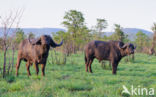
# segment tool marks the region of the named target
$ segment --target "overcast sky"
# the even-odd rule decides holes
[[[58,28],[64,28],[62,24],[60,23],[63,21],[63,17],[66,11],[73,9],[80,11],[84,14],[85,20],[86,23],[89,28],[94,25],[96,24],[96,19],[99,18],[105,18],[108,22],[109,27],[105,30],[108,31],[112,31],[113,29],[113,24],[116,23],[121,25],[122,27],[127,28],[140,28],[144,29],[149,30],[151,31],[151,27],[154,21],[155,23],[156,21],[156,0],[0,0],[0,16],[3,16],[9,12],[9,10],[15,10],[20,8],[24,9],[24,12],[21,23],[20,22],[20,27],[34,27],[41,28],[45,27]]]

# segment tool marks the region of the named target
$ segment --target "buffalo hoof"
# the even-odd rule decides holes
[[[116,75],[116,73],[111,73],[114,75]]]

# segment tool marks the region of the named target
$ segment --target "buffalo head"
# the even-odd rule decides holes
[[[63,40],[60,44],[55,43],[51,37],[52,36],[46,35],[45,35],[41,36],[41,37],[37,39],[32,41],[29,39],[29,42],[33,45],[37,44],[36,45],[38,44],[43,45],[48,45],[53,47],[54,48],[58,46],[61,46],[63,44]]]
[[[123,55],[127,55],[134,54],[134,52],[136,48],[133,44],[129,43],[123,44],[125,43],[119,42],[118,45],[120,50],[123,50],[121,52],[125,54]]]

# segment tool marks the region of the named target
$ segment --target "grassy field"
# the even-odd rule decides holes
[[[112,75],[112,71],[109,69],[103,70],[105,69],[101,68],[101,65],[96,59],[92,65],[93,71],[92,75],[91,73],[86,73],[85,71],[84,56],[83,54],[75,54],[67,58],[67,64],[65,65],[50,64],[48,63],[46,67],[46,76],[44,77],[41,76],[41,71],[39,72],[39,76],[36,76],[34,66],[31,66],[31,72],[32,76],[28,78],[26,69],[25,64],[26,63],[22,62],[19,72],[19,77],[15,77],[15,69],[13,73],[13,74],[8,77],[5,79],[0,78],[0,96],[3,97],[156,97],[156,93],[155,91],[155,95],[151,96],[147,96],[145,92],[143,96],[137,96],[139,95],[134,96],[126,94],[122,94],[123,88],[122,86],[125,85],[130,91],[131,85],[132,85],[137,88],[154,88],[155,90],[156,91],[156,56],[150,56],[143,54],[136,54],[134,63],[128,62],[128,63],[124,61],[124,59],[121,61],[118,67],[117,75]],[[50,60],[50,55],[49,58]]]

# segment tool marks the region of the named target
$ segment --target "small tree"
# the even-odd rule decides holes
[[[107,38],[110,40],[116,40],[124,42],[128,42],[129,41],[128,37],[129,36],[125,34],[122,30],[123,28],[118,24],[114,24],[115,28],[114,26],[115,33],[114,33],[110,36]]]
[[[28,38],[35,38],[35,33],[34,35],[31,31],[28,36]]]
[[[70,46],[71,48],[73,53],[76,53],[80,48],[80,43],[84,42],[86,42],[82,40],[87,39],[81,36],[88,34],[89,31],[85,24],[84,20],[85,20],[82,13],[79,11],[73,10],[69,10],[69,11],[65,13],[64,20],[62,23],[65,27],[67,27],[68,30],[66,34],[64,35],[68,34],[70,36],[70,40],[69,44],[70,42]]]
[[[23,30],[18,28],[16,34],[16,43],[18,44],[23,40],[24,40],[26,36],[25,35],[23,31]]]
[[[141,51],[142,53],[143,47],[147,46],[149,42],[147,41],[149,41],[149,37],[144,33],[141,31],[139,31],[136,35],[136,40],[135,41],[137,45],[137,49],[140,53]]]
[[[120,41],[124,42],[124,40],[126,37],[123,31],[122,32],[122,27],[118,24],[114,24],[115,28],[114,27],[115,33],[115,39]]]
[[[92,29],[94,30],[92,30],[95,35],[96,35],[99,40],[100,37],[101,39],[104,34],[104,31],[103,30],[107,28],[108,24],[106,20],[104,19],[99,19],[98,17],[97,22],[96,26]]]
[[[84,26],[84,18],[82,13],[78,11],[74,10],[70,10],[70,11],[65,13],[64,20],[62,23],[64,26],[68,28],[68,32],[73,33],[74,37],[75,35],[78,31],[80,28]]]
[[[72,52],[72,37],[70,33],[69,32],[59,31],[55,33],[52,33],[54,40],[59,41],[61,41],[62,37],[64,42],[62,48],[63,46],[63,51],[68,57]]]
[[[11,66],[11,63],[13,68],[14,62],[14,52],[15,52],[14,48],[15,46],[12,40],[14,40],[14,35],[17,30],[16,28],[18,28],[20,21],[21,18],[23,13],[23,10],[18,10],[16,11],[10,11],[10,13],[6,16],[3,17],[3,16],[0,17],[0,21],[2,29],[2,31],[1,31],[3,34],[3,43],[2,41],[3,45],[4,59],[3,63],[4,61],[3,66],[3,79],[6,75],[6,71],[7,59],[6,61],[7,57],[7,52],[9,47],[12,48],[12,56],[9,57],[9,59],[11,59],[10,57],[12,57],[12,59],[13,60],[9,60],[8,65],[8,74]],[[11,30],[12,27],[15,27],[15,29],[16,30],[12,31]],[[8,33],[9,34],[10,34],[12,32],[12,35],[9,39]]]

